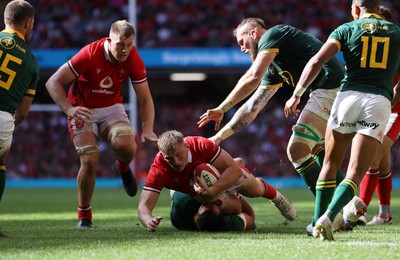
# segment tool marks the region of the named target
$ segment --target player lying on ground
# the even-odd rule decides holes
[[[175,130],[171,130],[163,133],[158,139],[157,143],[159,150],[150,169],[139,201],[138,212],[139,219],[142,225],[152,232],[156,231],[157,227],[160,223],[162,218],[158,216],[153,217],[152,212],[158,200],[160,193],[163,188],[167,188],[185,193],[200,200],[213,200],[221,193],[226,191],[237,192],[247,197],[263,197],[270,200],[279,210],[284,217],[289,220],[294,220],[296,217],[296,211],[292,204],[279,192],[273,187],[261,178],[255,178],[246,168],[241,166],[232,158],[230,154],[212,141],[206,138],[198,136],[191,136],[185,137],[179,132]],[[214,186],[196,193],[194,186],[195,182],[193,175],[194,170],[197,165],[203,163],[210,163],[221,172],[221,176]]]

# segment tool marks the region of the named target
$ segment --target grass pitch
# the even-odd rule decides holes
[[[287,224],[274,206],[264,199],[248,199],[256,212],[257,231],[249,231],[242,233],[205,233],[176,231],[169,221],[170,200],[168,191],[163,192],[153,214],[165,217],[156,233],[151,233],[139,224],[137,216],[138,195],[133,198],[128,197],[122,189],[96,189],[92,202],[94,228],[89,230],[80,230],[76,229],[77,217],[76,213],[77,197],[75,189],[7,189],[0,204],[0,226],[2,231],[7,234],[9,238],[0,238],[0,259],[175,259],[342,259],[400,259],[400,190],[394,190],[392,198],[392,210],[394,221],[393,225],[356,227],[352,232],[335,233],[335,241],[329,242],[307,237],[304,227],[309,224],[313,213],[314,202],[311,194],[305,189],[284,189],[280,190],[295,204],[299,217],[294,221]],[[374,198],[369,209],[368,221],[378,211],[376,198]]]

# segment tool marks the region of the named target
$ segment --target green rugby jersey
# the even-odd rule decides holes
[[[400,28],[391,22],[386,21],[376,14],[366,14],[359,19],[342,25],[333,31],[329,37],[328,41],[332,41],[336,43],[343,54],[344,59],[346,63],[346,69],[345,76],[342,82],[341,91],[351,90],[382,95],[392,101],[393,93],[393,79],[400,63]]]
[[[24,95],[34,97],[39,76],[39,70],[37,61],[26,42],[23,35],[18,32],[11,30],[4,30],[0,32],[0,110],[14,114]]]
[[[175,191],[172,200],[170,216],[171,223],[177,228],[181,230],[197,230],[195,222],[195,217],[201,204],[197,201],[188,195],[181,192]],[[225,226],[222,231],[243,231],[245,227],[243,219],[237,215],[225,215],[224,218],[225,222]]]
[[[264,53],[277,53],[277,55],[265,74],[262,79],[259,87],[268,88],[281,87],[285,83],[293,87],[295,87],[307,62],[319,51],[323,44],[320,40],[310,34],[288,25],[277,25],[267,30],[261,38],[258,44],[258,55]],[[340,88],[340,82],[344,76],[344,66],[337,57],[334,57],[326,63],[320,73],[309,88],[312,90],[319,88],[327,89]]]

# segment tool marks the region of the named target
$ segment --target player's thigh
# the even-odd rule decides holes
[[[12,140],[13,132],[15,128],[14,120],[13,116],[9,113],[8,112],[0,111],[0,162],[3,163],[5,162],[5,159],[9,153],[10,148],[12,143]]]

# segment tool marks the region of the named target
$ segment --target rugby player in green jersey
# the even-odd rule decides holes
[[[5,188],[6,178],[6,159],[9,153],[12,141],[12,135],[15,128],[27,115],[35,93],[39,75],[38,64],[27,43],[32,31],[34,22],[34,8],[27,1],[19,0],[14,0],[7,4],[4,11],[4,16],[5,30],[0,32],[0,201]],[[6,236],[0,232],[0,237]]]
[[[228,200],[241,203],[241,212],[238,214],[222,214],[221,209],[214,203],[208,203],[202,204],[192,197],[184,193],[171,190],[171,198],[172,200],[170,218],[172,224],[179,230],[220,231],[242,231],[250,229],[255,229],[255,218],[253,209],[247,201],[242,197],[232,194],[229,195]]]
[[[391,104],[396,104],[400,97],[399,93],[400,83],[397,83],[393,92],[393,79],[396,73],[400,74],[400,27],[378,16],[379,8],[378,0],[352,0],[351,11],[354,21],[342,25],[333,31],[322,48],[306,65],[292,97],[286,104],[285,115],[296,114],[296,106],[300,100],[300,96],[305,90],[316,78],[324,64],[340,50],[343,54],[347,69],[340,89],[333,105],[331,115],[328,122],[326,138],[326,154],[321,172],[317,184],[316,209],[314,219],[318,219],[314,228],[314,236],[318,236],[322,239],[333,240],[332,228],[331,224],[337,214],[353,197],[357,193],[358,185],[379,151],[391,110]],[[345,179],[335,188],[333,184],[336,172],[342,161],[351,142],[351,155]],[[359,214],[364,210],[360,206]]]
[[[251,97],[239,108],[231,120],[214,136],[209,139],[219,143],[252,122],[256,117],[261,109],[265,107],[271,97],[283,86],[289,86],[288,90],[295,87],[300,77],[303,68],[311,57],[317,53],[324,43],[313,36],[289,25],[277,25],[267,29],[262,19],[258,18],[245,18],[233,32],[242,51],[250,55],[253,62],[251,66],[238,82],[235,87],[225,100],[216,108],[207,110],[200,118],[197,126],[201,127],[211,121],[215,121],[215,129],[218,130],[224,114],[232,107],[253,93]],[[297,122],[293,127],[293,132],[288,144],[287,153],[291,162],[315,197],[316,184],[324,156],[324,151],[323,147],[325,131],[332,105],[340,86],[340,82],[344,75],[344,67],[338,58],[334,57],[326,63],[316,79],[312,84],[310,97]],[[344,220],[339,215],[335,224],[336,229],[340,228]],[[344,177],[342,172],[338,169],[336,182],[340,183]],[[310,236],[312,232],[312,223],[306,230]]]

